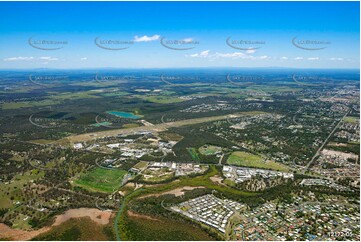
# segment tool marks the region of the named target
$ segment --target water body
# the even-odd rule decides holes
[[[107,111],[106,113],[117,116],[118,117],[125,118],[134,119],[138,119],[141,117],[136,115],[135,115],[132,113],[127,112],[113,111]]]

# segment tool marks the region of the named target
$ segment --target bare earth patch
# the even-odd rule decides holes
[[[56,226],[61,224],[72,218],[88,217],[95,222],[102,225],[105,225],[109,223],[112,212],[108,211],[102,211],[98,209],[90,208],[81,208],[77,209],[71,209],[60,215],[57,215],[54,223],[50,226],[45,227],[38,230],[28,231],[18,229],[14,229],[0,222],[0,238],[3,238],[15,240],[29,240],[38,235],[42,233],[46,232],[50,230],[52,226]]]
[[[45,227],[38,230],[30,231],[26,231],[18,229],[14,229],[2,223],[0,223],[0,238],[12,240],[20,240],[22,241],[29,240],[36,236],[49,230],[50,230],[50,227]]]
[[[127,210],[129,211],[127,212],[129,216],[134,217],[145,219],[150,220],[156,221],[160,221],[160,220],[147,215],[139,214],[132,211]]]
[[[221,176],[216,175],[211,177],[210,176],[210,180],[213,182],[217,183],[222,184],[223,178],[219,177]]]
[[[98,209],[92,208],[81,208],[77,209],[72,209],[68,210],[63,214],[57,216],[55,221],[53,225],[51,226],[56,226],[72,218],[88,217],[95,222],[99,224],[105,225],[108,224],[112,213],[109,211],[103,211]]]

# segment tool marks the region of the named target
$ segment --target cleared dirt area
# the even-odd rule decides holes
[[[57,216],[55,221],[53,225],[51,226],[56,226],[72,218],[88,217],[95,222],[103,225],[108,224],[112,213],[109,211],[103,211],[98,209],[92,208],[80,208],[78,209],[72,209],[68,210],[63,214]]]
[[[20,240],[22,241],[29,240],[34,237],[42,233],[46,232],[50,230],[50,227],[45,227],[38,230],[30,231],[25,231],[23,230],[10,228],[10,227],[2,223],[0,223],[0,239],[9,240]]]
[[[222,184],[223,178],[217,175],[210,177],[210,180],[216,183]]]
[[[59,225],[68,220],[72,218],[88,217],[95,222],[102,225],[105,225],[109,223],[112,213],[108,211],[102,211],[98,209],[88,208],[81,208],[77,209],[71,209],[67,211],[63,214],[56,216],[55,221],[51,226],[45,227],[38,230],[28,231],[18,229],[14,229],[0,222],[0,239],[15,240],[29,240],[38,235],[45,232],[50,231],[51,227]]]
[[[160,221],[160,220],[147,215],[139,214],[132,211],[127,210],[129,211],[127,212],[129,216],[134,217],[140,218],[143,219],[151,220],[156,221]]]

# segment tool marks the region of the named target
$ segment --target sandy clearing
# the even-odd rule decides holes
[[[108,224],[112,213],[109,211],[103,211],[98,209],[92,208],[81,208],[77,209],[72,209],[68,210],[63,214],[57,216],[55,221],[53,225],[51,226],[56,226],[72,218],[88,217],[95,222],[99,224],[104,225]]]
[[[216,175],[211,177],[210,176],[210,180],[213,182],[217,183],[222,184],[223,178],[219,177],[221,176]]]
[[[0,238],[5,238],[15,240],[29,240],[38,235],[45,232],[50,231],[51,227],[59,225],[63,223],[72,218],[88,217],[95,222],[102,225],[105,225],[109,223],[112,212],[108,211],[103,211],[98,209],[92,208],[81,208],[77,209],[72,209],[68,210],[63,214],[57,215],[55,218],[55,222],[50,226],[45,227],[38,230],[27,231],[18,229],[14,229],[0,222]]]
[[[50,230],[50,227],[45,227],[38,230],[30,231],[25,231],[23,230],[10,228],[10,227],[2,223],[0,223],[0,238],[4,238],[11,240],[20,240],[22,241],[29,240],[36,236],[49,230]]]

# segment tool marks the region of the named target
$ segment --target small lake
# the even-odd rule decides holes
[[[127,112],[113,111],[107,111],[106,113],[119,117],[133,119],[138,119],[141,117],[136,115],[135,115],[132,113]]]

